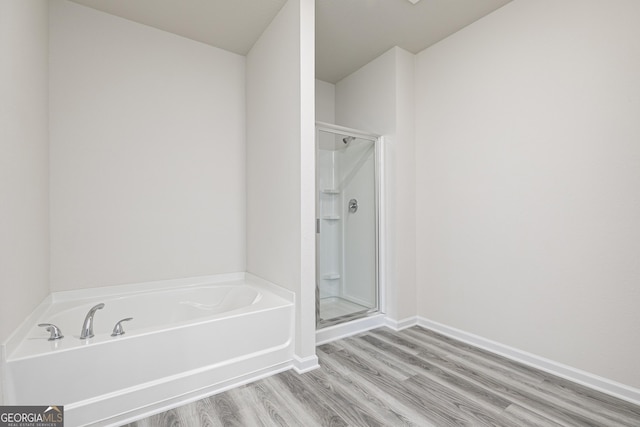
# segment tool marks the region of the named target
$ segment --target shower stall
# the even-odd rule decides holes
[[[378,136],[339,126],[318,123],[316,127],[316,272],[316,323],[318,329],[375,314],[380,311],[380,300],[378,263],[379,207],[379,146],[380,140]]]

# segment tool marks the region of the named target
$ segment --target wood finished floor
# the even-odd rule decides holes
[[[640,426],[640,407],[478,349],[419,327],[414,327],[398,332],[383,328],[317,347],[321,368],[302,375],[289,371],[132,423],[128,427],[281,426],[465,426]]]

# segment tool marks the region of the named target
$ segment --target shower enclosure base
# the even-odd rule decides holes
[[[342,297],[326,297],[320,299],[320,312],[322,316],[318,318],[317,325],[318,330],[330,327],[339,324],[379,314],[377,307],[368,307],[349,300]]]
[[[320,310],[322,314],[321,322],[325,320],[329,321],[339,317],[367,312],[370,308],[353,302],[340,297],[327,297],[320,300]]]
[[[364,317],[331,326],[325,327],[316,331],[316,345],[320,345],[357,334],[386,325],[385,321],[386,317],[384,314],[377,312]]]

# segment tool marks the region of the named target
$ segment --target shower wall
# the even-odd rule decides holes
[[[352,136],[337,129],[320,126],[317,133],[318,156],[317,169],[318,224],[320,229],[316,239],[318,254],[317,275],[319,303],[319,326],[326,326],[340,317],[378,308],[376,242],[377,233],[376,220],[376,157],[375,142],[369,139]]]
[[[374,177],[375,165],[375,152],[373,144],[359,139],[351,142],[346,147],[342,140],[345,135],[321,131],[318,134],[318,195],[321,238],[318,245],[320,297],[341,297],[368,307],[376,305],[375,283],[376,229],[375,205],[376,201]],[[350,212],[348,206],[351,199],[356,199],[359,205],[358,212]]]
[[[50,2],[50,122],[51,291],[239,271],[245,268],[245,58],[222,50],[110,15],[71,2],[56,0]]]
[[[341,176],[341,182],[347,182],[342,192],[342,212],[344,228],[343,236],[344,240],[344,279],[342,291],[342,296],[348,300],[367,307],[376,306],[376,273],[375,263],[376,257],[376,217],[373,213],[376,208],[374,173],[375,169],[375,151],[372,145],[368,144],[360,150],[343,153]],[[348,206],[351,199],[356,199],[358,203],[358,210],[354,213],[350,212]]]
[[[342,193],[338,191],[340,182],[341,170],[341,165],[338,158],[339,154],[334,148],[339,137],[331,133],[319,132],[319,141],[317,177],[319,190],[318,201],[320,209],[319,216],[322,236],[317,247],[320,268],[319,277],[319,298],[342,296],[342,285],[344,281],[342,244],[343,236],[343,223],[341,219],[344,204]]]

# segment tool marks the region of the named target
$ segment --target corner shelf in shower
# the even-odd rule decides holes
[[[330,194],[335,195],[340,194],[340,190],[336,189],[323,189],[319,191],[324,194]]]
[[[322,279],[327,280],[337,280],[341,278],[340,274],[336,273],[328,273],[330,274],[326,274],[322,275]]]
[[[340,216],[334,215],[326,215],[321,218],[324,220],[332,220],[332,221],[336,220],[340,220]]]

